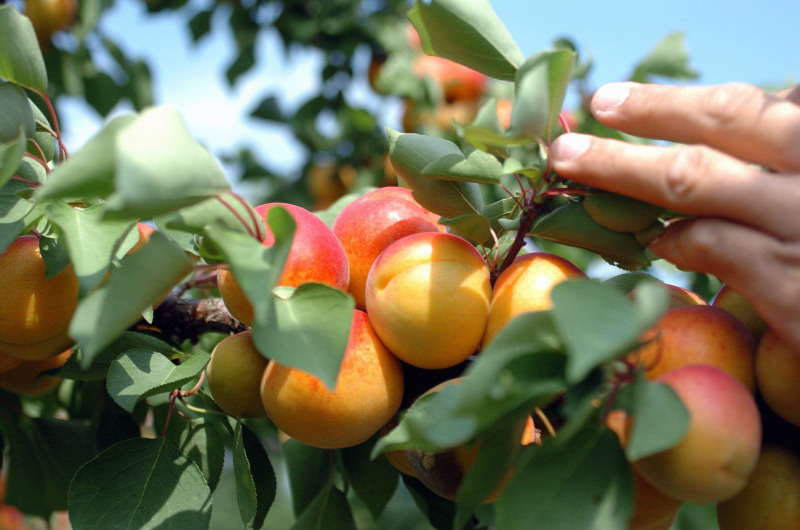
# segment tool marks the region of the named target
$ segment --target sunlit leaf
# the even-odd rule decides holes
[[[211,511],[211,493],[199,468],[188,458],[163,439],[134,438],[120,442],[107,449],[80,469],[73,479],[69,491],[69,504],[70,524],[74,530],[94,530],[102,528],[173,529],[203,529],[209,527]]]
[[[0,77],[14,83],[43,93],[47,87],[47,73],[44,61],[33,26],[29,19],[21,14],[14,4],[0,5],[0,35],[4,35],[0,42]]]

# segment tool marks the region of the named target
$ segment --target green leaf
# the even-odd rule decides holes
[[[35,197],[40,200],[59,198],[72,199],[105,198],[113,192],[116,157],[116,146],[120,132],[136,120],[135,116],[125,115],[113,119],[98,133],[89,140],[79,151],[71,155],[67,162],[56,165],[45,185],[38,188]]]
[[[330,481],[332,464],[330,451],[321,449],[306,445],[293,439],[289,439],[282,446],[287,467],[293,508],[296,515],[300,515],[303,511],[328,485]]]
[[[389,450],[414,448],[429,452],[438,452],[468,441],[493,424],[523,408],[529,410],[536,406],[543,406],[555,396],[565,390],[565,369],[566,357],[558,350],[562,348],[547,311],[521,314],[500,331],[467,369],[460,384],[447,386],[440,391],[418,400],[408,408],[395,429],[378,441],[373,451],[373,456]]]
[[[517,145],[522,145],[531,141],[526,138],[517,138],[508,134],[501,124],[497,112],[497,97],[491,97],[482,105],[471,124],[464,126],[456,124],[456,131],[468,143],[484,151],[488,151],[496,147],[502,148]]]
[[[154,232],[147,243],[136,252],[122,259],[119,267],[112,272],[107,281],[80,302],[71,322],[69,334],[81,347],[81,366],[86,367],[90,366],[94,357],[122,333],[141,318],[141,314],[192,270],[193,264],[182,250],[170,242],[161,234]]]
[[[0,252],[4,252],[11,243],[20,235],[26,231],[26,224],[25,219],[32,210],[33,206],[30,202],[15,195],[2,194],[0,197]]]
[[[196,234],[201,234],[205,227],[213,222],[218,221],[231,228],[241,231],[249,230],[257,234],[265,234],[265,224],[263,218],[255,212],[253,207],[239,196],[231,192],[223,192],[217,196],[202,201],[194,205],[183,208],[167,216],[157,219],[157,224],[165,229],[170,229],[184,231]]]
[[[548,439],[541,447],[527,446],[526,453],[516,467],[514,475],[495,504],[497,515],[497,527],[506,530],[527,530],[531,528],[600,530],[626,528],[633,509],[633,479],[627,462],[615,434],[603,426],[581,430],[566,440],[560,437]]]
[[[423,171],[428,164],[447,155],[464,156],[457,145],[447,140],[410,133],[399,133],[387,128],[390,143],[389,150],[390,160],[398,175],[412,190],[414,198],[425,208],[444,217],[453,218],[460,216],[480,213],[482,206],[482,196],[477,183],[468,182],[442,181],[425,178]]]
[[[428,3],[417,0],[408,15],[420,35],[425,52],[455,61],[494,78],[511,81],[524,59],[522,52],[493,9],[488,0],[434,0]]]
[[[0,35],[4,35],[0,42],[0,77],[19,85],[43,93],[47,87],[47,73],[44,61],[33,26],[29,19],[21,14],[14,5],[0,5]]]
[[[632,418],[632,427],[625,450],[627,458],[632,461],[669,449],[679,442],[686,434],[689,422],[689,413],[672,388],[665,384],[647,381],[641,373],[634,383],[632,408],[629,412]]]
[[[503,173],[501,164],[495,156],[476,149],[465,155],[461,153],[448,154],[427,164],[422,171],[423,176],[430,179],[471,182],[490,184],[498,184]]]
[[[291,530],[356,530],[356,524],[346,496],[343,492],[332,485],[320,492],[316,498],[312,501],[300,515]]]
[[[463,215],[452,219],[440,218],[439,223],[448,227],[455,233],[478,244],[483,244],[488,240],[491,234],[491,226],[489,220],[481,215],[474,214],[470,215]]]
[[[209,527],[211,511],[211,493],[199,468],[188,458],[163,439],[136,438],[117,443],[83,466],[73,478],[69,491],[69,504],[70,522],[74,530],[95,530],[99,528],[176,529],[201,529]]]
[[[697,78],[699,74],[689,66],[689,56],[684,44],[684,35],[681,31],[669,35],[660,41],[652,51],[640,62],[636,66],[629,80],[642,83],[651,82],[653,77],[665,77],[680,80],[692,80]]]
[[[417,478],[402,474],[401,478],[413,501],[431,525],[438,530],[452,530],[455,517],[456,507],[455,503],[434,493]]]
[[[647,328],[641,325],[637,317],[637,308],[630,299],[618,290],[591,279],[577,279],[563,282],[555,286],[551,293],[553,304],[552,312],[553,320],[566,347],[569,358],[567,364],[567,377],[570,382],[577,383],[587,376],[594,368],[635,348],[638,344],[638,337]],[[661,309],[666,309],[666,299]]]
[[[39,239],[39,250],[46,267],[45,278],[52,278],[61,272],[69,265],[70,261],[69,253],[60,238],[53,238],[42,236]]]
[[[116,144],[114,182],[116,191],[109,197],[108,210],[122,216],[146,219],[172,212],[228,190],[229,185],[220,166],[208,150],[190,136],[179,114],[174,109],[155,107],[143,111],[135,121],[119,132]]]
[[[514,136],[532,139],[549,138],[556,123],[563,104],[576,56],[574,51],[563,49],[556,49],[539,53],[527,59],[517,72],[515,82],[515,102],[512,110],[510,131]]]
[[[16,138],[10,142],[0,145],[0,187],[4,185],[14,174],[22,161],[25,154],[26,144],[25,132],[19,128]]]
[[[277,289],[274,298],[274,318],[263,325],[256,320],[252,327],[253,339],[259,350],[278,363],[300,369],[320,379],[325,386],[332,391],[335,386],[339,370],[348,342],[355,303],[349,294],[329,286],[317,283],[305,283],[293,290],[289,288]]]
[[[180,431],[179,437],[173,443],[181,452],[192,460],[200,469],[212,492],[216,489],[223,471],[225,448],[214,421],[210,421],[201,417],[186,422],[186,427]],[[176,422],[174,416],[171,421]],[[170,443],[174,441],[169,437]]]
[[[8,82],[0,81],[0,144],[7,144],[13,142],[17,142],[21,133],[26,139],[33,136],[36,126],[33,113],[24,90],[18,86]]]
[[[8,452],[4,464],[7,468],[7,487],[4,502],[16,507],[25,513],[48,518],[52,511],[67,509],[67,491],[70,480],[79,467],[94,456],[93,427],[87,422],[80,420],[64,420],[52,418],[29,418],[12,411],[11,407],[5,406],[0,411],[0,426]]]
[[[246,528],[261,528],[267,513],[275,498],[277,487],[275,474],[270,461],[257,436],[237,419],[234,435],[233,460],[233,467],[239,511]]]
[[[376,439],[374,436],[367,442],[341,450],[342,461],[345,475],[349,484],[361,500],[367,506],[373,519],[377,520],[383,512],[397,488],[398,482],[398,472],[386,458],[370,459],[370,453]]]
[[[126,411],[132,412],[137,402],[150,396],[171,391],[179,388],[195,378],[203,370],[210,359],[210,355],[204,352],[197,352],[177,366],[161,352],[143,349],[132,349],[120,355],[111,365],[108,372],[107,388],[110,396]]]
[[[104,210],[102,205],[91,206],[84,209],[74,208],[62,201],[54,201],[46,205],[45,211],[49,219],[60,228],[68,249],[70,258],[79,280],[81,295],[85,296],[101,282],[109,269],[119,243],[134,225],[129,220],[104,219]]]
[[[611,263],[626,270],[633,271],[651,264],[649,257],[645,250],[638,242],[633,234],[617,232],[601,226],[594,222],[585,211],[581,204],[576,202],[559,207],[536,218],[529,232],[530,235],[570,246],[581,248],[596,253]]]

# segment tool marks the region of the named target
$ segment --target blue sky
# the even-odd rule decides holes
[[[627,77],[635,63],[650,51],[660,39],[675,31],[683,31],[692,66],[702,75],[697,82],[710,84],[734,81],[773,85],[800,81],[800,39],[798,35],[800,4],[797,0],[763,0],[757,3],[714,0],[627,1],[567,0],[540,2],[528,0],[493,0],[492,5],[526,56],[550,47],[554,39],[567,35],[596,61],[591,76],[593,86]],[[302,100],[309,90],[313,90],[314,72],[322,66],[318,57],[296,54],[285,61],[278,42],[267,34],[259,44],[259,66],[231,89],[224,80],[224,67],[233,56],[228,32],[219,31],[196,47],[191,43],[184,16],[170,15],[147,16],[143,0],[119,0],[101,22],[131,55],[146,58],[153,69],[157,103],[173,106],[181,112],[191,133],[214,152],[229,151],[247,142],[273,167],[293,169],[303,160],[291,138],[271,126],[245,119],[249,111],[267,90],[275,90],[291,108],[292,102]],[[100,118],[76,101],[63,108],[69,123],[67,142],[73,151],[102,126]],[[357,86],[350,96],[374,108],[388,125],[399,128],[399,105],[378,105],[367,86]],[[204,5],[202,0],[190,0],[190,5]]]

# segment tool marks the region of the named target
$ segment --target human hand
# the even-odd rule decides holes
[[[587,185],[637,198],[693,217],[671,222],[662,236],[649,245],[652,252],[682,268],[712,274],[748,299],[771,327],[800,351],[800,86],[772,94],[742,83],[703,87],[675,87],[614,82],[599,89],[592,99],[591,110],[597,121],[632,135],[680,143],[673,146],[646,146],[577,134],[564,134],[552,143],[550,154],[553,169],[562,176]]]

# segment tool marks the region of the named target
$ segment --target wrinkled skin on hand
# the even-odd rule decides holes
[[[677,87],[614,82],[599,89],[591,101],[591,110],[596,119],[605,125],[633,135],[677,143],[668,146],[640,145],[577,134],[566,134],[553,141],[550,154],[554,170],[568,179],[649,202],[688,216],[671,222],[662,236],[650,244],[651,251],[682,268],[712,274],[747,298],[770,326],[787,341],[800,349],[800,142],[800,85],[773,94],[743,83],[698,87]]]

